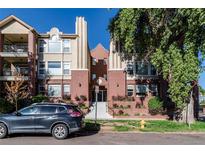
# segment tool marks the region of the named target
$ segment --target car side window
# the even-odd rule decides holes
[[[38,107],[29,107],[25,108],[19,111],[21,114],[22,115],[30,115],[37,114],[39,110],[38,111]]]
[[[65,107],[59,107],[58,110],[59,108],[59,113],[63,113],[67,112],[67,111]]]
[[[56,114],[58,112],[57,107],[53,106],[41,106],[40,109],[40,113],[43,114]]]

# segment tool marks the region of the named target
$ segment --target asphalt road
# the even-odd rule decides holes
[[[204,145],[205,143],[205,134],[169,134],[147,133],[103,133],[99,132],[101,133],[82,133],[72,134],[68,139],[62,140],[57,140],[52,137],[53,136],[47,135],[23,135],[19,134],[17,135],[13,135],[5,139],[1,139],[0,141],[0,145],[188,145],[192,144],[197,145]]]

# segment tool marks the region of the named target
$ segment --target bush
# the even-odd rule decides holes
[[[151,98],[148,103],[149,112],[153,115],[159,114],[163,112],[163,102],[157,97],[153,97],[155,98]]]
[[[5,99],[1,98],[0,99],[0,113],[9,113],[14,111],[15,107],[14,105],[6,101]]]
[[[41,94],[39,94],[37,95],[32,97],[32,101],[33,103],[37,103],[45,101],[48,101],[50,99],[48,97]]]

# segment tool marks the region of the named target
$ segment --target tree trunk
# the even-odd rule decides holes
[[[191,124],[195,122],[194,115],[194,105],[193,94],[192,96],[193,91],[191,91],[189,102],[187,103],[185,108],[184,109],[182,113],[182,120],[181,121],[189,125],[190,127],[190,123]]]

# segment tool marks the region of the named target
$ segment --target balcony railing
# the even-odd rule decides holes
[[[13,70],[13,71],[10,69],[3,70],[3,76],[14,76],[18,74],[19,72],[21,75],[28,76],[29,74],[29,68],[20,68],[17,70]]]
[[[20,53],[29,51],[28,50],[28,45],[22,44],[17,44],[19,45],[16,44],[14,45],[4,45],[3,48],[3,52],[19,52]]]

